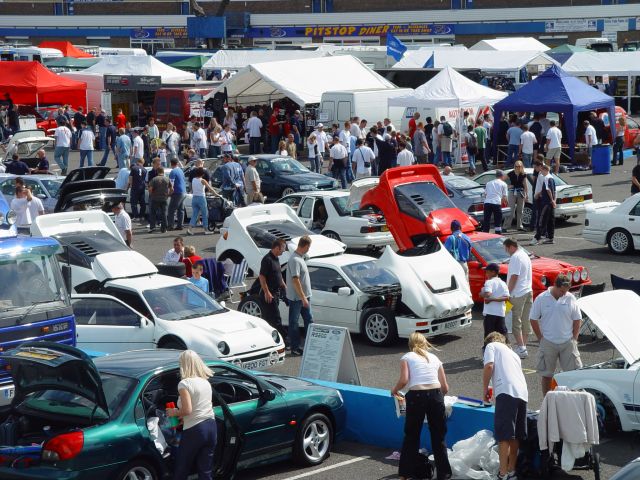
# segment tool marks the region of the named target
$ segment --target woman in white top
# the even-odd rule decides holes
[[[212,388],[208,378],[213,377],[213,371],[207,367],[197,353],[190,350],[184,350],[179,357],[179,363],[181,380],[178,385],[178,409],[167,409],[167,416],[172,417],[181,417],[183,424],[183,431],[175,461],[174,480],[186,480],[194,466],[197,467],[198,479],[213,478],[213,456],[217,440],[217,430],[212,401]]]
[[[289,154],[288,150],[287,149],[287,145],[285,140],[280,140],[278,147],[278,154],[282,156],[288,156]]]
[[[221,153],[220,135],[222,128],[217,122],[215,118],[212,118],[208,129],[209,135],[209,145],[208,158],[217,158]]]
[[[321,173],[322,159],[317,141],[317,137],[315,132],[308,137],[307,142],[308,156],[310,164],[310,170],[317,173]]]
[[[419,450],[420,436],[426,414],[429,427],[432,448],[436,464],[437,480],[443,480],[451,478],[452,472],[448,459],[445,437],[447,431],[444,396],[448,391],[448,385],[442,363],[435,355],[429,352],[433,347],[421,333],[415,332],[409,336],[409,352],[402,357],[400,377],[396,385],[391,391],[392,395],[397,397],[399,391],[405,389],[409,391],[405,394],[406,406],[406,413],[403,444],[401,451],[399,470],[399,476],[401,480],[405,480],[409,478],[421,478]]]
[[[237,129],[236,121],[235,116],[235,111],[233,108],[229,107],[227,111],[227,113],[224,119],[223,120],[223,126],[225,127],[229,126],[231,130],[235,133]]]
[[[221,145],[222,153],[232,153],[234,148],[234,143],[235,137],[231,129],[230,125],[225,124],[224,129],[219,136],[219,144]]]
[[[192,195],[192,213],[189,226],[187,229],[187,235],[193,235],[191,228],[195,227],[199,216],[202,215],[202,225],[204,230],[204,234],[208,235],[213,233],[208,231],[208,208],[205,194],[207,189],[212,192],[215,193],[215,192],[208,182],[203,177],[205,168],[199,167],[195,169],[191,187]]]

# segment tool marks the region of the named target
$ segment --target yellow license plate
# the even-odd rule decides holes
[[[584,196],[577,196],[572,198],[572,203],[576,203],[583,202],[584,200]]]
[[[389,231],[389,227],[386,225],[385,225],[381,227],[381,231],[383,232],[387,232]]]

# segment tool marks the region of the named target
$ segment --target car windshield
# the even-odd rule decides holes
[[[224,308],[201,290],[190,283],[152,289],[143,291],[143,296],[156,316],[161,319],[170,321],[177,320],[184,320],[202,317],[217,314],[226,311]]]
[[[504,237],[496,237],[485,240],[477,241],[473,241],[473,247],[486,263],[508,263],[510,258],[503,245]],[[530,252],[523,248],[526,253],[531,256]]]
[[[292,158],[283,157],[279,157],[270,160],[270,165],[273,170],[281,174],[294,174],[307,173],[311,171],[296,160]]]
[[[62,183],[62,180],[42,179],[41,182],[45,189],[49,192],[50,196],[56,198],[58,195],[59,190]]]
[[[361,291],[365,292],[368,290],[377,289],[388,286],[400,284],[398,278],[388,270],[379,267],[374,259],[341,267],[347,276]]]
[[[35,392],[27,396],[19,408],[25,407],[31,410],[37,410],[58,415],[84,417],[107,418],[107,413],[95,408],[95,404],[82,396],[66,391],[52,389]],[[111,418],[117,416],[128,399],[132,390],[137,383],[135,379],[107,373],[100,373],[102,386]]]
[[[484,191],[484,187],[478,183],[471,179],[465,177],[459,176],[455,176],[451,177],[448,177],[444,184],[448,188],[450,187],[459,191],[461,195],[466,196],[474,196],[481,195]]]
[[[415,209],[419,210],[423,216],[427,216],[433,211],[448,208],[456,208],[452,201],[447,197],[437,185],[431,182],[416,182],[397,186],[395,189],[395,195],[399,210],[404,213],[415,216]]]

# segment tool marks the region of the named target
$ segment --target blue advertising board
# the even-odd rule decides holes
[[[455,34],[454,24],[435,24],[417,23],[415,24],[393,24],[375,25],[371,24],[357,25],[322,25],[291,27],[255,27],[237,31],[230,31],[229,36],[257,38],[315,37],[376,36],[384,37],[389,33],[396,36],[401,35],[426,35],[435,36]]]

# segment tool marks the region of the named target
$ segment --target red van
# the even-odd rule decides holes
[[[190,116],[195,114],[199,121],[203,121],[204,109],[204,96],[212,91],[209,89],[205,89],[197,88],[164,88],[157,91],[155,97],[153,110],[156,123],[161,132],[165,128],[167,123],[170,122],[175,126],[178,133],[182,134]]]

